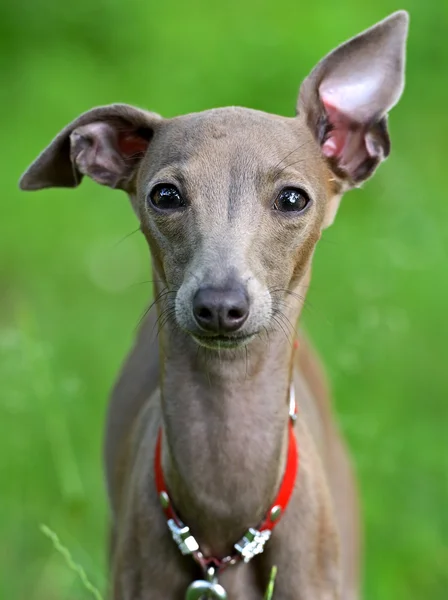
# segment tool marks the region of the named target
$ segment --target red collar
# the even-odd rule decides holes
[[[162,427],[159,429],[154,459],[155,483],[158,495],[174,540],[183,554],[192,556],[201,567],[206,575],[211,571],[217,574],[230,564],[235,564],[240,561],[249,562],[254,556],[263,552],[264,546],[286,509],[294,489],[298,469],[299,459],[298,448],[293,426],[297,416],[293,385],[291,385],[290,393],[289,420],[289,440],[286,466],[282,482],[275,499],[268,510],[264,519],[257,528],[250,528],[234,546],[232,554],[223,558],[206,557],[202,554],[199,545],[187,526],[180,519],[175,511],[168,493],[168,489],[164,477],[161,460]]]

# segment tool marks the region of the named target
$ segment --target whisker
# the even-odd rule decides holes
[[[332,324],[330,320],[315,304],[311,303],[308,297],[302,296],[299,294],[288,289],[279,288],[275,290],[270,290],[270,294],[279,293],[284,293],[298,301],[303,303],[303,309],[309,312],[314,314],[318,314],[327,324],[331,326]],[[275,302],[279,303],[283,300],[280,298],[276,298]]]
[[[141,229],[139,226],[138,228],[127,234],[122,238],[116,242],[113,246],[113,248],[115,248],[117,247],[127,239],[136,233],[141,231]]]
[[[275,165],[274,169],[276,169],[290,156],[295,152],[301,149],[311,142],[312,141],[308,140],[295,148],[290,152],[282,159]]]
[[[265,326],[263,326],[263,328],[266,334],[266,338],[268,346],[268,350],[270,347],[270,340],[269,331],[267,327]]]
[[[139,319],[136,325],[134,330],[138,329],[150,311],[154,306],[157,302],[164,298],[164,296],[170,293],[174,290],[169,290],[166,286],[156,297],[152,303],[150,304],[148,308],[146,308],[142,315]]]
[[[292,324],[288,317],[279,309],[278,309],[273,312],[282,320],[282,321],[286,326],[287,328],[291,328],[295,337],[297,333],[295,328]]]
[[[147,152],[141,151],[138,152],[128,156],[123,156],[122,159],[125,162],[132,162],[139,158],[143,158]]]
[[[163,329],[168,322],[175,316],[175,310],[172,309],[168,311],[167,312],[164,317],[162,321],[162,318],[160,324],[159,329],[159,335]],[[174,318],[173,321],[174,323]]]
[[[157,338],[159,337],[165,325],[174,317],[175,313],[175,309],[172,307],[168,307],[162,310],[156,322],[154,327],[157,326]]]
[[[279,288],[277,289],[269,290],[271,294],[279,293],[283,293],[288,295],[294,298],[299,301],[305,301],[306,297],[293,291],[286,288]]]
[[[147,280],[140,282],[136,282],[130,285],[130,287],[138,286],[146,284],[155,283],[160,283],[164,284],[165,282],[161,280]],[[172,293],[176,293],[173,289],[172,291],[171,289]]]
[[[286,169],[300,163],[305,162],[310,159],[305,157],[293,162],[286,165],[278,172],[278,176],[280,174]]]
[[[290,151],[289,153],[276,164],[273,169],[275,170],[276,169],[288,158],[295,152],[299,150],[300,150],[303,145],[303,144],[299,146]]]
[[[292,343],[289,337],[287,332],[284,328],[282,322],[278,319],[276,314],[272,314],[271,317],[278,325],[281,330],[285,336],[288,341],[292,346]]]

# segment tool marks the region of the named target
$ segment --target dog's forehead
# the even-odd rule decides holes
[[[280,160],[289,152],[294,151],[311,138],[309,132],[299,119],[275,115],[255,110],[237,107],[227,107],[190,114],[165,120],[162,127],[163,133],[161,141],[162,145],[171,149],[177,148],[181,160],[194,156],[207,155],[209,160],[214,155],[220,155],[231,154],[236,151],[240,153],[261,154],[268,160]]]
[[[240,107],[225,107],[207,110],[200,112],[183,115],[171,119],[172,124],[186,129],[199,130],[203,133],[229,133],[232,131],[238,132],[240,128],[244,127],[250,130],[257,130],[264,131],[266,128],[273,132],[276,129],[285,127],[292,120],[290,118],[252,109]]]

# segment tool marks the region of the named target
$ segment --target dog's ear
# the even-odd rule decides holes
[[[24,190],[37,190],[50,187],[77,187],[85,174],[100,184],[125,190],[129,193],[133,191],[135,173],[139,163],[145,154],[157,123],[161,121],[160,116],[123,104],[113,105],[95,108],[83,114],[62,130],[50,144],[31,165],[20,180],[20,188]]]
[[[318,64],[301,86],[297,107],[298,114],[305,117],[316,138],[336,175],[343,180],[345,189],[359,184],[372,174],[379,163],[390,153],[390,142],[387,130],[387,113],[398,101],[403,91],[404,83],[405,49],[409,17],[405,11],[399,11],[337,48],[322,60]]]

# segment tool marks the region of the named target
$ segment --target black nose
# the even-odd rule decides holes
[[[198,290],[195,295],[193,301],[193,311],[195,319],[201,328],[207,331],[217,334],[225,334],[236,331],[241,328],[247,319],[249,312],[249,301],[244,289],[240,288],[222,289],[218,289],[210,287],[205,287]]]

